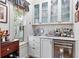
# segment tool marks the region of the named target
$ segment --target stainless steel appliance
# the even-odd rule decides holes
[[[54,57],[57,58],[73,58],[74,56],[74,51],[75,53],[74,49],[75,45],[75,41],[63,40],[58,39],[56,40],[55,38],[54,43]]]

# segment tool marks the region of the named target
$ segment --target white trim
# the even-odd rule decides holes
[[[28,43],[26,42],[20,42],[19,45],[22,46],[23,45]]]

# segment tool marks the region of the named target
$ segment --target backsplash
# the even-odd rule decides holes
[[[55,33],[57,29],[58,29],[64,33],[64,32],[67,28],[68,31],[71,31],[72,29],[72,34],[74,32],[73,29],[73,24],[66,24],[68,25],[65,24],[61,25],[60,23],[59,25],[57,24],[53,25],[44,25],[40,26],[42,25],[37,26],[33,26],[34,34],[35,34],[36,29],[43,29],[44,31],[44,33],[40,34],[40,36],[45,35],[49,36],[49,34],[51,34],[50,37],[51,35],[55,36]],[[62,34],[62,36],[66,35],[67,34]],[[71,37],[70,35],[69,37]],[[68,33],[68,32],[67,31],[67,33]],[[38,34],[39,34],[39,33],[38,32]],[[73,37],[73,36],[72,35],[72,37]]]

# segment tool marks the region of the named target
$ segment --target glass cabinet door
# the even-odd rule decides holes
[[[42,21],[41,19],[42,23],[48,23],[48,2],[44,2],[43,4],[42,2]]]
[[[56,22],[58,18],[58,0],[51,0],[51,17],[50,22]]]
[[[61,16],[62,22],[69,22],[70,20],[70,0],[61,0]]]
[[[35,5],[34,6],[34,23],[39,23],[39,4]]]

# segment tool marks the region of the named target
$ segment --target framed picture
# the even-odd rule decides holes
[[[6,0],[0,0],[0,2],[5,3],[6,5]]]
[[[0,23],[7,23],[7,13],[8,15],[7,10],[7,6],[0,4]]]

